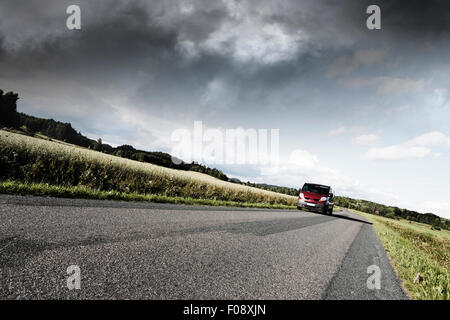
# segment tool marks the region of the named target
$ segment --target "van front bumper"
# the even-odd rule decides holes
[[[303,208],[308,210],[317,211],[323,211],[326,204],[325,202],[323,203],[317,203],[309,202],[299,199],[297,204],[297,208],[299,209]]]

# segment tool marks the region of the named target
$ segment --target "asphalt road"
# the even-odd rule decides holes
[[[361,217],[348,211],[341,211],[329,216],[303,211],[212,207],[88,200],[78,200],[0,195],[0,298],[5,299],[406,299],[405,295],[385,253],[371,225]],[[81,289],[67,289],[67,268],[71,265],[79,266],[81,273]],[[376,264],[381,272],[380,289],[369,289],[367,267]]]

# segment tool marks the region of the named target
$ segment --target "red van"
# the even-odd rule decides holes
[[[305,183],[300,191],[297,206],[300,211],[303,207],[308,210],[317,211],[322,213],[331,215],[333,211],[334,201],[334,196],[332,188],[328,186],[317,184],[309,183]]]

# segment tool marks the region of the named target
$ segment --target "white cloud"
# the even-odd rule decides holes
[[[195,57],[201,52],[208,52],[231,57],[237,61],[242,62],[255,61],[266,64],[270,64],[295,59],[302,46],[309,38],[306,33],[301,30],[291,31],[285,29],[282,24],[274,22],[268,22],[267,16],[268,12],[261,8],[257,10],[245,3],[241,2],[228,0],[224,2],[230,18],[222,23],[219,28],[210,33],[207,38],[194,42],[187,39],[179,39],[179,44],[183,50],[191,57]]]
[[[340,127],[330,131],[329,134],[330,135],[339,135],[344,133],[347,132],[348,129],[344,126],[342,126]]]
[[[387,147],[379,148],[371,148],[366,152],[365,157],[376,160],[393,160],[412,159],[423,158],[429,155],[432,151],[428,148],[424,147],[409,146],[403,145],[396,145]]]
[[[244,21],[240,26],[236,27],[226,24],[219,30],[211,34],[209,39],[202,44],[203,48],[209,51],[229,54],[239,61],[245,61],[254,60],[269,64],[289,60],[294,58],[302,38],[302,34],[299,32],[295,34],[289,34],[282,29],[282,27],[276,24],[264,25],[250,21]]]
[[[450,147],[450,137],[449,137],[444,134],[440,132],[432,132],[430,133],[424,134],[413,139],[407,142],[408,145],[429,146],[441,145],[448,146]]]
[[[307,151],[305,150],[297,149],[292,152],[290,156],[289,163],[303,168],[310,169],[315,168],[318,164],[318,158]]]
[[[362,135],[357,137],[353,139],[353,143],[358,145],[365,146],[372,146],[378,144],[380,141],[380,137],[374,134],[369,134],[365,135]]]
[[[431,146],[443,146],[450,147],[450,137],[440,132],[430,132],[414,138],[401,144],[378,148],[370,148],[366,153],[364,157],[375,160],[391,160],[414,159],[424,158],[428,156],[440,157],[440,153],[432,153]]]

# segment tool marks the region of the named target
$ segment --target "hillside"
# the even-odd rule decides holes
[[[11,132],[0,130],[0,181],[14,181],[22,183],[35,184],[43,183],[55,186],[80,186],[89,188],[93,190],[141,194],[147,194],[174,197],[187,197],[197,199],[209,199],[221,201],[228,201],[252,203],[263,203],[294,206],[296,202],[296,197],[232,183],[218,179],[202,173],[179,170],[119,157],[73,145],[31,137]]]
[[[136,149],[130,145],[123,145],[115,147],[103,143],[101,138],[96,141],[88,138],[74,129],[70,123],[65,123],[51,119],[44,119],[17,112],[17,107],[16,103],[19,98],[17,94],[10,92],[4,94],[0,89],[0,109],[3,115],[0,119],[0,126],[17,130],[19,132],[31,136],[52,138],[72,144],[109,154],[142,162],[150,163],[174,169],[204,173],[225,181],[229,180],[227,176],[219,170],[214,168],[210,168],[204,165],[193,162],[189,163],[182,161],[178,164],[173,163],[171,154],[157,151],[152,152]]]

